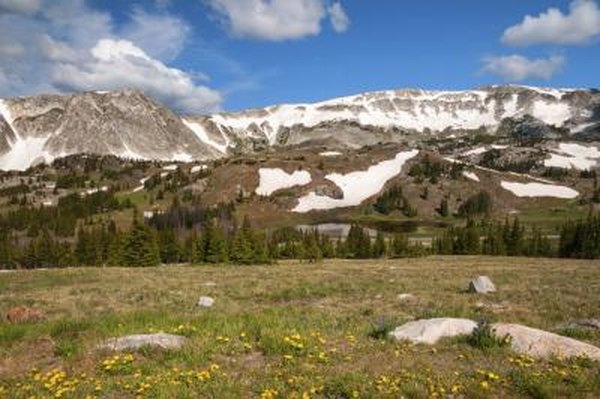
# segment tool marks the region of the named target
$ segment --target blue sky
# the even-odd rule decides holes
[[[138,87],[182,112],[206,112],[220,109],[233,110],[286,102],[309,102],[366,91],[410,87],[433,89],[463,89],[492,84],[514,83],[558,87],[599,87],[600,51],[600,7],[596,0],[553,1],[545,0],[419,0],[151,0],[132,2],[112,0],[0,0],[0,30],[31,25],[29,41],[19,37],[18,42],[40,47],[37,52],[44,56],[31,55],[24,61],[17,48],[8,47],[0,38],[0,54],[7,62],[0,66],[0,96],[35,94],[39,92],[90,90],[110,90],[122,87]],[[18,71],[30,69],[33,64],[41,72],[35,83],[21,76]]]

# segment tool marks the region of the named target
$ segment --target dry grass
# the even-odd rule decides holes
[[[203,397],[239,397],[258,396],[270,387],[283,396],[308,392],[309,396],[347,397],[357,391],[361,397],[396,396],[400,392],[409,397],[421,397],[455,388],[468,396],[569,396],[592,397],[600,395],[600,365],[561,363],[557,367],[577,370],[577,381],[569,384],[554,375],[538,382],[528,371],[508,365],[509,352],[485,354],[457,340],[439,344],[434,354],[429,347],[416,347],[368,337],[378,323],[394,326],[419,317],[454,316],[514,322],[557,332],[563,323],[576,318],[600,317],[600,261],[477,257],[432,257],[417,259],[378,261],[329,261],[322,264],[283,263],[278,265],[247,267],[217,266],[171,266],[145,269],[101,268],[30,271],[0,274],[0,312],[16,305],[27,305],[46,312],[48,321],[37,324],[11,325],[0,322],[0,388],[30,381],[26,374],[33,366],[45,371],[57,367],[72,373],[85,372],[101,382],[103,396],[134,396],[123,384],[135,384],[133,373],[105,376],[97,368],[105,355],[92,350],[97,343],[110,336],[159,330],[185,333],[191,340],[184,350],[176,353],[142,352],[133,363],[144,375],[159,379],[152,386],[151,397]],[[181,370],[197,370],[216,362],[227,375],[186,388],[166,382],[174,366]],[[498,287],[498,294],[483,297],[464,292],[470,278],[480,274],[488,274]],[[307,350],[291,354],[283,338],[295,332],[301,335]],[[194,306],[200,294],[216,297],[216,307],[205,311]],[[494,370],[504,382],[491,381],[488,389],[478,385],[486,379],[475,370]],[[477,302],[506,305],[501,309],[480,310]],[[399,293],[412,293],[417,300],[402,303],[396,298]],[[86,381],[77,393],[93,391],[95,382]],[[600,334],[586,335],[587,341],[600,346]],[[548,363],[536,363],[531,371],[548,369]],[[398,382],[376,382],[382,376]],[[286,362],[282,356],[293,354],[295,359]],[[320,351],[326,353],[326,359],[318,359]],[[313,334],[318,333],[326,343],[320,342]],[[24,393],[15,389],[10,395]]]

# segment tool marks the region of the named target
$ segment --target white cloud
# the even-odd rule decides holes
[[[569,45],[584,44],[600,35],[600,9],[594,0],[574,0],[570,5],[568,14],[563,14],[558,8],[549,8],[546,12],[536,16],[527,15],[521,23],[506,29],[502,37],[502,42],[512,46],[526,46],[536,44],[548,44]]]
[[[90,50],[90,57],[82,61],[60,63],[54,66],[52,74],[52,83],[68,90],[116,90],[131,87],[139,89],[152,96],[170,105],[179,111],[194,112],[213,111],[218,109],[222,101],[221,95],[217,92],[206,87],[196,85],[190,75],[178,69],[168,67],[161,62],[148,56],[143,50],[129,41],[124,40],[102,39]]]
[[[338,1],[327,10],[325,4],[325,0],[207,0],[208,4],[219,13],[228,29],[233,36],[240,37],[274,41],[279,41],[296,39],[320,34],[322,21],[327,15],[328,10],[335,30],[341,32],[348,28],[349,20]]]
[[[209,79],[200,72],[190,73],[166,65],[181,52],[190,28],[181,20],[165,12],[155,15],[134,8],[129,19],[117,26],[110,14],[90,8],[84,0],[53,0],[45,3],[44,7],[31,15],[20,13],[0,13],[0,97],[5,97],[77,90],[109,90],[123,88],[137,88],[156,98],[167,105],[184,112],[202,112],[218,109],[222,101],[220,93],[197,82],[204,82]]]
[[[329,13],[331,21],[333,27],[336,32],[344,32],[348,29],[350,24],[350,20],[348,16],[342,6],[340,2],[334,2],[329,8]]]
[[[565,62],[564,56],[554,55],[547,58],[530,59],[520,55],[509,55],[507,56],[496,56],[484,58],[482,72],[499,76],[508,81],[520,81],[528,79],[540,79],[547,80],[560,71]]]
[[[167,14],[151,14],[146,12],[140,8],[135,8],[130,17],[131,21],[120,34],[124,38],[133,42],[144,50],[148,55],[165,60],[173,60],[182,50],[191,28],[185,22],[178,18]]]
[[[0,0],[0,13],[6,12],[9,13],[16,13],[31,14],[39,10],[41,5],[41,0]]]

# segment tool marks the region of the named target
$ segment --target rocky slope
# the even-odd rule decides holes
[[[515,86],[495,86],[471,91],[440,91],[404,90],[367,93],[311,104],[281,105],[232,113],[222,113],[206,116],[178,116],[137,91],[123,91],[107,93],[83,93],[63,96],[49,95],[0,101],[0,169],[23,169],[35,163],[74,153],[110,154],[132,158],[187,161],[216,158],[234,153],[258,151],[276,145],[321,145],[356,148],[377,143],[408,141],[415,142],[434,134],[451,137],[475,131],[493,133],[515,128],[519,135],[549,135],[553,138],[566,135],[597,139],[600,135],[600,90],[570,90],[545,89]]]
[[[139,92],[127,90],[109,93],[83,93],[65,96],[49,95],[0,101],[0,169],[24,169],[33,164],[66,155],[80,153],[110,154],[132,158],[189,161],[195,159],[215,158],[221,154],[205,144],[191,131],[186,127],[178,116]]]

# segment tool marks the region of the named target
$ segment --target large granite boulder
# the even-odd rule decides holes
[[[516,324],[506,324],[499,323],[491,325],[495,335],[501,338],[508,336],[510,337],[512,349],[516,352],[529,355],[538,358],[546,358],[554,356],[566,358],[577,357],[585,357],[596,360],[600,360],[600,348],[575,339],[540,330]]]
[[[426,319],[409,322],[401,326],[397,327],[394,331],[390,332],[390,336],[398,340],[407,340],[414,343],[434,344],[441,339],[447,337],[452,337],[460,335],[467,335],[472,333],[478,324],[471,320],[458,318],[434,318],[432,319]]]

